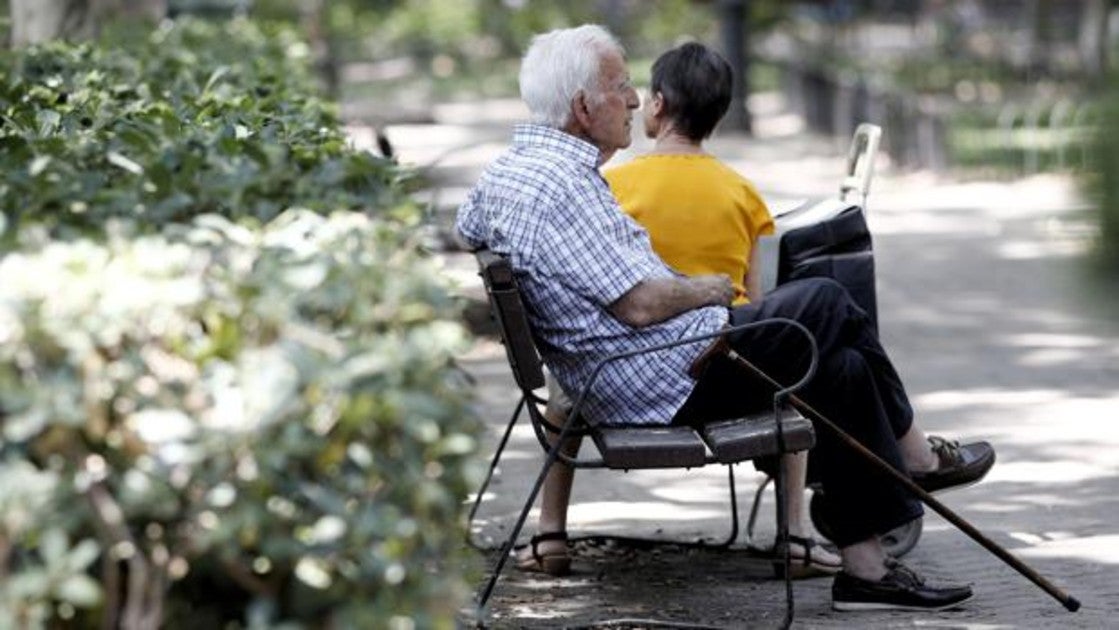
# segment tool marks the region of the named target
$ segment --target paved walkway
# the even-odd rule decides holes
[[[955,182],[925,174],[897,174],[883,161],[868,204],[875,241],[882,337],[906,382],[920,420],[931,433],[993,441],[1000,461],[982,484],[940,497],[984,532],[1083,602],[1083,610],[1073,615],[936,515],[926,515],[923,540],[907,559],[930,576],[971,580],[978,596],[961,611],[938,614],[835,613],[830,610],[830,579],[807,580],[795,584],[797,627],[1116,627],[1119,603],[1119,301],[1087,279],[1082,258],[1092,231],[1088,213],[1071,180],[1047,175],[1014,182]],[[714,553],[677,548],[640,549],[579,545],[573,577],[554,581],[508,571],[491,604],[491,620],[496,627],[603,627],[620,618],[646,618],[732,628],[775,625],[782,614],[782,583],[765,578],[768,567],[745,552]],[[727,530],[725,472],[710,468],[691,472],[579,473],[571,514],[571,534],[594,532],[663,537],[714,537]],[[776,209],[800,199],[833,195],[844,163],[836,143],[802,133],[798,119],[783,112],[778,98],[757,98],[758,138],[718,135],[710,149],[750,176]],[[440,187],[429,196],[443,223],[484,165],[506,146],[510,124],[524,115],[517,102],[491,102],[435,108],[435,125],[388,127],[387,133],[403,161],[426,166]],[[491,542],[506,531],[538,468],[539,451],[527,428],[517,430],[483,509],[478,535]],[[517,399],[500,346],[483,338],[463,361],[478,383],[478,406],[493,436],[483,451],[490,453]],[[448,253],[447,268],[468,296],[479,296],[472,258]],[[746,505],[758,476],[746,467],[737,474]],[[771,513],[762,511],[759,538],[772,536]],[[648,145],[642,140],[619,161]]]

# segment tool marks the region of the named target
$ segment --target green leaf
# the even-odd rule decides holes
[[[229,65],[223,65],[218,67],[211,73],[202,90],[203,94],[209,93],[213,87],[227,75],[232,71]]]
[[[100,547],[96,541],[91,539],[84,539],[71,550],[67,562],[68,566],[76,571],[83,571],[96,560],[100,553]]]
[[[55,565],[64,561],[68,545],[66,534],[61,530],[56,528],[52,528],[44,531],[40,536],[39,549],[40,553],[44,560],[49,565]]]
[[[323,590],[329,588],[332,582],[329,568],[323,560],[312,556],[303,556],[296,564],[294,572],[296,577],[303,583],[315,589]]]
[[[35,158],[28,167],[28,172],[32,177],[36,177],[42,173],[51,162],[52,160],[51,156],[43,155]]]
[[[56,598],[80,608],[91,608],[100,603],[102,594],[100,585],[90,576],[83,574],[76,574],[66,577],[55,589]]]
[[[139,164],[123,155],[114,151],[110,151],[106,153],[107,161],[111,164],[136,175],[142,175],[144,171],[143,167]]]
[[[133,149],[144,152],[150,151],[157,142],[152,131],[140,128],[137,126],[131,126],[120,129],[117,133],[117,138]]]
[[[6,585],[9,593],[18,599],[34,600],[43,598],[49,594],[51,585],[49,576],[45,570],[36,567],[24,570],[9,578]]]
[[[54,133],[59,127],[61,120],[61,115],[57,112],[51,109],[43,109],[36,112],[36,119],[38,127],[38,134],[41,136],[48,136]]]

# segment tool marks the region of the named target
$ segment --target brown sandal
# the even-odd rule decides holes
[[[563,576],[570,573],[571,559],[566,547],[568,537],[566,532],[560,531],[539,534],[532,536],[528,544],[517,546],[514,551],[516,565],[519,570],[546,574],[552,576]],[[538,549],[538,544],[547,541],[561,541],[565,543],[564,551],[560,552],[540,553]],[[519,552],[527,548],[531,550],[531,554],[526,557]]]

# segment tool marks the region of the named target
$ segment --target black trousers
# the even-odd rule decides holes
[[[731,325],[782,317],[800,322],[814,335],[820,355],[815,376],[797,395],[898,470],[906,470],[896,441],[912,425],[913,413],[901,381],[880,342],[865,312],[854,303],[844,287],[833,280],[812,278],[781,285],[763,299],[731,310]],[[817,445],[809,452],[809,480],[823,483],[825,516],[833,531],[833,543],[843,547],[886,532],[923,514],[922,506],[902,486],[847,447],[827,427],[816,424]],[[739,416],[771,407],[773,390],[742,367],[722,356],[711,361],[674,422],[694,425]],[[736,351],[779,382],[788,385],[796,382],[804,375],[810,359],[810,349],[801,332],[777,324],[734,333],[729,342]]]

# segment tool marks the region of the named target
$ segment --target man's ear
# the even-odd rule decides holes
[[[591,115],[589,98],[586,90],[579,90],[572,100],[572,114],[573,120],[583,129],[588,129],[591,125]]]

